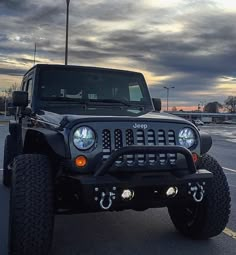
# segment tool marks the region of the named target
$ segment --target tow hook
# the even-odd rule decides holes
[[[113,202],[111,201],[114,199],[115,195],[115,193],[111,192],[106,192],[108,193],[102,192],[101,194],[100,207],[104,210],[109,210],[111,207]]]
[[[197,185],[192,186],[191,182],[190,184],[189,182],[190,189],[188,193],[191,195],[192,195],[193,198],[195,202],[199,203],[203,200],[205,191],[203,185],[206,183],[202,183],[204,184],[202,185],[198,183],[195,184]]]

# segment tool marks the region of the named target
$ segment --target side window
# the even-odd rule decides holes
[[[26,91],[28,92],[29,104],[31,102],[32,96],[32,90],[33,82],[32,78],[30,78],[27,83],[25,90]]]

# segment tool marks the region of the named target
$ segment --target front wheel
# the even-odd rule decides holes
[[[200,203],[193,202],[185,206],[179,207],[168,207],[169,214],[173,223],[178,231],[184,235],[191,238],[196,239],[207,239],[216,236],[222,232],[228,223],[230,211],[230,195],[228,183],[222,168],[214,158],[208,155],[204,155],[201,160],[199,165],[199,169],[204,169],[208,170],[213,173],[213,178],[211,184],[210,183],[206,190],[206,196],[202,202]]]
[[[13,163],[12,182],[10,201],[9,236],[9,255],[48,255],[50,250],[52,240],[54,219],[54,206],[53,185],[52,174],[49,161],[47,157],[42,155],[33,154],[31,155],[21,155],[16,157]]]

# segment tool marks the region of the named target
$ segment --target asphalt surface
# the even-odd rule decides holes
[[[129,211],[113,213],[106,213],[86,214],[70,216],[56,216],[55,227],[52,255],[83,255],[106,254],[110,255],[143,254],[147,255],[151,254],[182,255],[197,255],[201,254],[214,255],[219,254],[236,255],[236,239],[229,236],[230,230],[232,235],[236,230],[236,166],[235,162],[236,138],[236,126],[204,126],[202,129],[212,134],[214,144],[210,152],[220,163],[224,167],[234,170],[235,171],[225,170],[230,186],[232,201],[232,210],[229,223],[226,232],[208,241],[193,241],[185,238],[177,233],[171,222],[166,209],[151,209],[144,212],[137,212]],[[0,184],[0,255],[7,255],[8,212],[9,191]],[[3,144],[5,136],[7,132],[7,127],[0,124],[0,167],[2,164]]]

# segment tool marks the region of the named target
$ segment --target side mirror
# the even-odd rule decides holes
[[[161,110],[161,99],[159,98],[152,98],[153,103],[155,111],[160,112]]]
[[[28,92],[24,91],[14,91],[12,94],[12,99],[13,105],[17,107],[17,106],[20,107],[26,107],[28,104]]]

